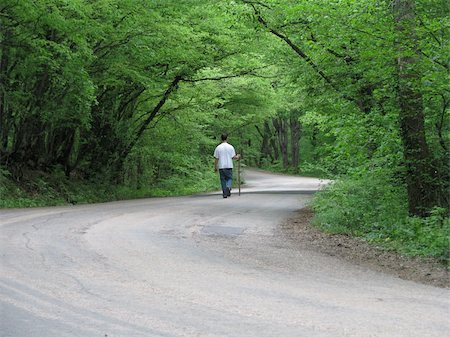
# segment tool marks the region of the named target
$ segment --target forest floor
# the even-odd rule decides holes
[[[388,274],[407,280],[443,288],[450,288],[450,272],[446,265],[437,260],[414,257],[404,256],[398,253],[381,248],[371,244],[359,238],[352,237],[345,235],[327,234],[314,227],[311,223],[314,214],[311,209],[305,208],[298,211],[295,216],[288,219],[282,224],[281,229],[286,236],[292,240],[294,244],[331,256],[335,256],[357,265]]]

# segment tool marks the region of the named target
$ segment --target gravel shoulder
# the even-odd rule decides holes
[[[335,235],[322,232],[311,224],[314,214],[311,209],[305,208],[296,212],[296,214],[285,221],[281,226],[281,230],[285,236],[295,244],[295,245],[331,256],[335,256],[355,264],[377,271],[385,273],[407,280],[443,288],[450,288],[450,273],[446,266],[438,261],[431,259],[404,256],[394,252],[384,250],[380,247],[374,246],[359,238],[355,238],[344,235]]]

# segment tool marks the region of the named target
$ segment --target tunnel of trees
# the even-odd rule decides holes
[[[448,84],[448,2],[441,0],[345,1],[315,0],[208,1],[192,0],[39,0],[35,1],[3,0],[0,5],[0,159],[2,181],[19,183],[35,171],[69,180],[97,182],[141,188],[169,179],[202,179],[212,169],[211,154],[222,130],[230,133],[230,141],[243,153],[245,164],[302,174],[313,172],[336,180],[332,188],[320,197],[315,207],[321,222],[339,221],[356,231],[364,227],[386,226],[387,218],[398,222],[411,216],[426,218],[447,212],[449,201],[449,149],[448,110],[450,99]]]

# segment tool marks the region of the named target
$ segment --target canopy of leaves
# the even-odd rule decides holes
[[[227,131],[250,165],[266,165],[296,172],[319,171],[333,177],[379,177],[379,172],[406,190],[406,202],[413,205],[414,185],[423,185],[423,189],[435,193],[419,199],[410,209],[414,214],[448,204],[449,156],[448,110],[450,98],[448,88],[448,3],[440,0],[356,1],[304,0],[225,1],[173,0],[159,1],[137,0],[66,1],[60,0],[4,0],[0,6],[0,133],[1,165],[19,180],[25,170],[64,171],[65,175],[117,183],[131,181],[151,184],[168,177],[205,171],[221,132]],[[403,20],[398,13],[412,9]],[[421,140],[416,146],[411,139]]]

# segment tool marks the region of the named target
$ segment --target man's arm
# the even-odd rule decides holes
[[[213,158],[215,159],[214,166],[214,171],[217,172],[218,168],[217,169],[218,163],[218,158]]]
[[[236,155],[231,158],[234,160],[240,160],[240,154],[236,154]]]

